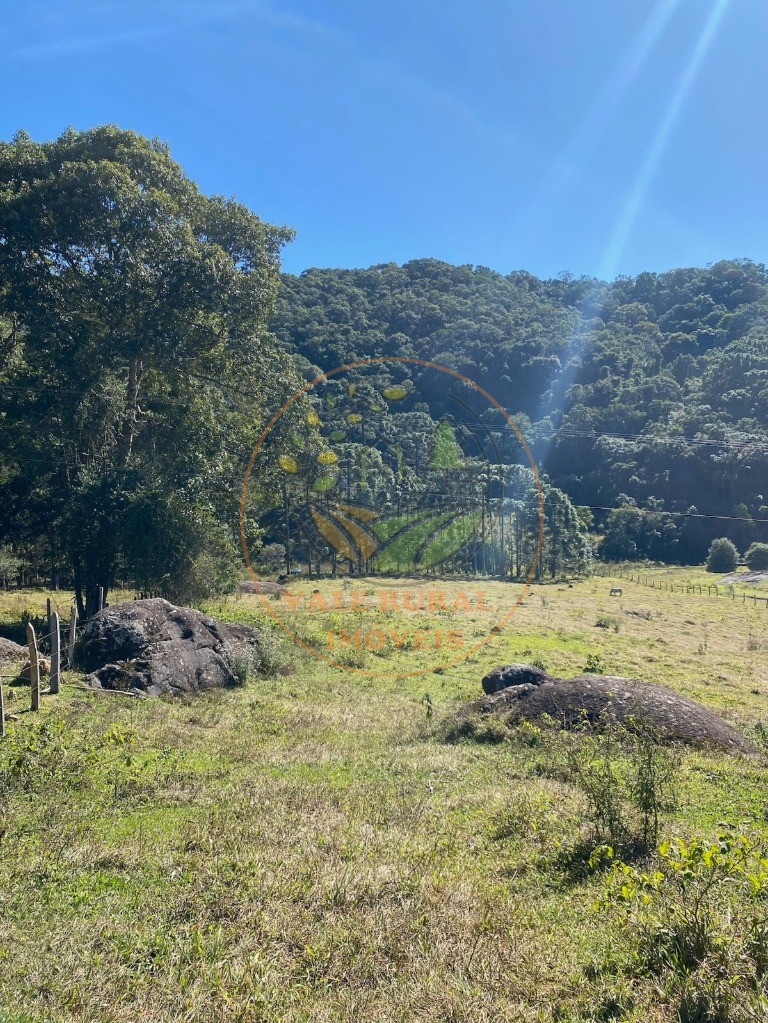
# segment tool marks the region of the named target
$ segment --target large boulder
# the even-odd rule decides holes
[[[483,677],[481,684],[485,694],[490,695],[512,686],[526,686],[536,687],[549,680],[549,675],[542,669],[534,665],[519,663],[516,663],[496,668]]]
[[[4,668],[7,666],[22,662],[28,659],[28,648],[20,645],[0,636],[0,667]]]
[[[585,674],[569,679],[552,678],[534,666],[516,664],[496,669],[483,679],[483,687],[488,694],[470,707],[470,713],[499,714],[512,724],[519,718],[532,720],[546,715],[565,728],[574,728],[587,722],[595,724],[617,721],[629,726],[642,724],[661,739],[679,741],[698,746],[714,745],[729,750],[755,753],[755,747],[743,735],[706,707],[664,686],[617,676]]]
[[[138,695],[187,694],[206,689],[237,684],[239,678],[239,664],[247,657],[259,661],[259,633],[246,626],[222,623],[193,609],[175,606],[161,598],[124,602],[104,609],[86,623],[76,643],[74,654],[75,666],[88,674],[87,683],[96,687],[126,691]]]

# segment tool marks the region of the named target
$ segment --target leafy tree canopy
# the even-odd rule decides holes
[[[705,268],[687,268],[607,282],[564,275],[545,281],[523,271],[502,275],[483,267],[452,266],[431,258],[358,270],[309,270],[298,276],[284,275],[272,328],[288,348],[325,370],[357,358],[402,355],[441,363],[476,381],[497,399],[518,422],[539,466],[577,505],[593,509],[596,528],[612,536],[603,552],[686,562],[703,562],[712,539],[725,530],[742,550],[754,540],[765,539],[764,481],[768,476],[768,280],[765,266],[745,260],[725,260]],[[446,386],[445,374],[402,363],[395,382],[410,393],[396,414],[413,416],[418,402],[434,421],[451,420],[463,449],[481,457],[487,438],[457,402],[458,389]],[[527,462],[515,433],[486,412],[480,414],[505,463]],[[627,495],[647,523],[633,527],[627,517],[609,521],[605,508],[617,507],[621,493]],[[470,426],[476,440],[466,440]]]
[[[202,557],[212,535],[200,525],[208,519],[231,520],[244,463],[265,405],[273,404],[290,384],[291,370],[277,343],[265,332],[277,290],[279,249],[292,232],[267,224],[235,201],[203,195],[161,143],[109,126],[83,132],[69,130],[52,143],[34,143],[24,132],[0,146],[0,313],[8,324],[2,335],[3,390],[0,399],[0,470],[10,494],[0,514],[0,527],[73,571],[82,611],[92,610],[97,586],[110,587],[118,572],[160,589],[169,571],[182,572],[177,555],[148,575],[150,547]],[[142,550],[123,542],[122,524],[129,512],[144,525],[147,541]]]
[[[738,552],[731,540],[725,537],[721,537],[714,540],[710,546],[706,564],[707,572],[734,572],[738,565]]]

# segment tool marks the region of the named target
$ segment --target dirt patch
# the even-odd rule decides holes
[[[520,718],[531,720],[546,715],[569,729],[583,724],[616,721],[629,725],[640,723],[652,729],[661,739],[678,741],[697,746],[714,745],[728,750],[755,753],[757,748],[739,732],[706,707],[663,686],[617,676],[583,674],[571,679],[552,678],[533,665],[513,665],[491,671],[483,680],[483,688],[490,694],[470,705],[465,714],[502,715],[512,725]],[[503,689],[494,689],[506,671],[509,682]]]

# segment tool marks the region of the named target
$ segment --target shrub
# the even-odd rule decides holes
[[[599,615],[594,626],[606,629],[613,629],[614,632],[619,633],[621,626],[621,621],[616,616],[610,615]]]
[[[234,685],[240,686],[244,685],[255,675],[257,668],[256,658],[250,650],[244,648],[235,652],[228,663],[234,677]]]
[[[601,732],[583,733],[571,737],[566,749],[566,759],[570,781],[582,791],[589,807],[593,847],[623,850],[624,855],[645,854],[658,843],[661,815],[674,807],[675,800],[674,781],[678,761],[668,748],[661,745],[652,731],[644,727],[631,729],[618,724],[613,724]],[[594,863],[600,860],[599,852]]]
[[[260,632],[258,651],[259,658],[258,673],[268,677],[273,677],[284,672],[289,668],[291,660],[287,646],[287,640],[275,630],[270,631],[265,629]]]
[[[768,569],[768,543],[753,543],[746,552],[745,557],[745,561],[748,567],[754,571],[758,571]]]
[[[655,862],[643,870],[616,861],[606,881],[607,894],[602,906],[616,909],[621,927],[632,943],[637,972],[649,973],[666,986],[677,1002],[679,1019],[687,1023],[766,1018],[765,980],[768,969],[768,933],[763,905],[768,889],[768,859],[749,834],[725,829],[714,840],[666,841],[659,846]]]
[[[596,674],[606,674],[606,665],[602,656],[598,653],[590,653],[587,657],[585,665],[583,669],[586,672]]]
[[[706,571],[711,572],[733,572],[737,568],[739,556],[737,549],[730,539],[724,537],[712,540],[706,562]]]

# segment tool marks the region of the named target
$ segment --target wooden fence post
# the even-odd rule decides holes
[[[5,724],[4,694],[4,693],[2,680],[0,677],[0,737],[4,737],[6,733]]]
[[[35,711],[39,710],[40,702],[40,670],[38,648],[34,627],[28,621],[27,626],[27,635],[30,665],[31,699],[31,710]]]
[[[73,666],[74,660],[74,648],[76,636],[77,614],[77,610],[76,606],[73,606],[71,611],[69,628],[68,643],[68,654],[67,665],[70,670]]]
[[[60,619],[57,612],[53,612],[51,618],[51,631],[50,635],[51,653],[50,681],[49,688],[50,694],[59,694],[60,682],[61,658],[60,635]]]

